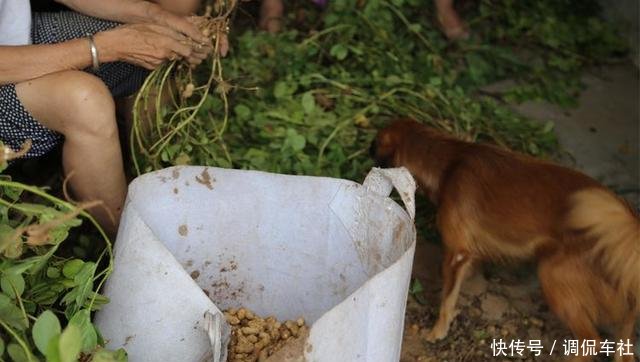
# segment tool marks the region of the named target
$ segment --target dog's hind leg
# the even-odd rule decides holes
[[[631,344],[629,351],[623,350],[622,352],[617,350],[614,358],[614,362],[634,362],[634,355],[622,355],[628,353],[633,354],[634,345],[634,338],[635,316],[630,313],[627,320],[623,322],[616,332],[615,336],[616,338],[616,342],[621,342],[627,344],[627,343]]]
[[[551,309],[565,324],[579,341],[580,345],[586,340],[595,342],[595,346],[599,347],[601,338],[596,327],[596,321],[598,317],[598,307],[593,290],[597,286],[590,284],[597,279],[584,265],[578,257],[560,252],[554,255],[541,259],[538,265],[538,274],[543,293]],[[593,361],[593,356],[577,355],[570,361]]]
[[[455,315],[455,306],[459,295],[460,287],[473,261],[468,252],[460,250],[452,250],[447,247],[445,251],[442,267],[443,279],[443,285],[441,305],[437,322],[434,326],[425,336],[427,340],[432,342],[444,338],[447,334],[451,323]],[[448,236],[442,235],[446,238]]]

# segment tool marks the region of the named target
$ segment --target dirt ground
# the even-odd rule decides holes
[[[434,243],[430,243],[420,240],[417,247],[414,265],[413,276],[420,280],[425,289],[424,295],[426,303],[421,305],[413,296],[409,298],[405,321],[405,332],[401,362],[425,361],[436,362],[522,360],[527,361],[559,361],[564,352],[562,341],[571,338],[571,334],[548,309],[543,299],[535,274],[535,268],[530,265],[517,267],[489,266],[473,271],[471,276],[463,285],[458,303],[459,314],[454,321],[446,339],[435,343],[429,343],[420,336],[434,324],[439,307],[441,282],[439,268],[441,261],[441,247]],[[492,341],[501,339],[509,346],[510,342],[519,340],[528,345],[530,340],[540,340],[543,347],[541,355],[536,357],[525,347],[522,358],[518,355],[511,358],[503,357],[494,357],[491,346]],[[554,339],[556,343],[553,354],[549,355]],[[510,348],[506,353],[510,357],[511,353]]]
[[[488,265],[473,271],[462,287],[457,309],[459,313],[452,324],[449,334],[444,340],[434,343],[427,342],[421,335],[435,323],[440,302],[440,294],[441,282],[439,270],[441,259],[441,245],[418,240],[414,262],[413,277],[419,279],[424,287],[424,304],[420,304],[414,297],[410,296],[407,307],[401,362],[419,362],[510,361],[514,360],[529,361],[562,361],[564,357],[564,341],[573,339],[570,333],[547,307],[541,292],[533,265],[515,266],[494,266]],[[494,356],[492,346],[494,340],[498,343],[501,339],[506,345],[505,356]],[[532,340],[538,340],[543,348],[539,356],[535,356],[529,348]],[[522,356],[517,354],[517,341],[522,342]],[[601,356],[597,361],[609,361]],[[640,361],[636,348],[636,361]],[[514,350],[509,349],[512,340]]]

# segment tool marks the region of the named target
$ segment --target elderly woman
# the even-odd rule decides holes
[[[104,206],[89,210],[111,235],[115,234],[126,192],[126,184],[116,118],[116,108],[114,99],[131,95],[139,88],[147,72],[169,59],[184,58],[194,65],[205,59],[211,47],[187,15],[197,10],[199,0],[57,0],[74,11],[54,13],[31,13],[28,0],[0,0],[0,141],[14,149],[19,149],[26,140],[32,140],[32,146],[26,157],[36,157],[51,151],[58,143],[63,143],[63,167],[66,174],[74,173],[69,182],[74,196],[79,200],[103,200]]]

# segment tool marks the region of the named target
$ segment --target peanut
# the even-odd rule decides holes
[[[254,345],[248,341],[244,340],[242,340],[236,345],[235,350],[238,353],[248,353],[253,351],[254,347]]]
[[[255,317],[254,313],[252,311],[248,310],[246,310],[246,319],[251,320],[253,320]]]
[[[240,320],[235,316],[231,315],[227,315],[226,318],[229,324],[234,325],[236,325],[240,323]]]
[[[248,327],[245,327],[241,328],[243,334],[248,335],[256,335],[261,331],[257,328]]]
[[[237,312],[236,317],[237,315],[238,319],[242,320],[246,318],[246,309],[242,308],[240,308]]]
[[[305,320],[301,317],[296,320],[285,321],[281,323],[273,315],[263,319],[250,310],[244,307],[237,309],[233,308],[224,312],[225,317],[232,327],[231,340],[229,346],[229,361],[246,362],[264,362],[274,353],[283,347],[290,339],[295,338],[307,332],[308,328],[305,324]]]

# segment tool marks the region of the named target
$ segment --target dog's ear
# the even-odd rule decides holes
[[[387,148],[391,146],[392,146],[392,142],[393,142],[391,133],[389,132],[381,132],[378,137],[377,140],[377,146],[380,148]]]
[[[373,158],[379,157],[379,152],[389,149],[392,145],[392,134],[385,132],[380,132],[372,141],[369,150],[369,155]]]
[[[393,132],[389,129],[382,129],[378,134],[372,142],[369,152],[371,157],[375,160],[376,164],[381,167],[393,167],[392,161],[396,146]]]

